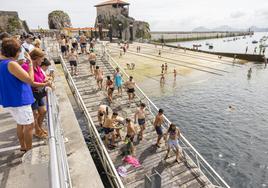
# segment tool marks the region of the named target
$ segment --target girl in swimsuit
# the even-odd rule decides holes
[[[170,152],[171,147],[174,147],[176,150],[176,161],[180,160],[179,159],[180,153],[179,153],[180,148],[178,140],[180,137],[180,131],[176,126],[175,124],[170,124],[170,126],[166,134],[166,138],[165,139],[167,142],[168,143],[168,147],[166,157],[165,155],[165,160],[167,159]],[[167,136],[169,137],[167,141],[167,137]]]
[[[106,87],[107,92],[108,90],[108,100],[111,104],[112,102],[112,97],[114,89],[114,83],[111,79],[110,76],[107,76]]]

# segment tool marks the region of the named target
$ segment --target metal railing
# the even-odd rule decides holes
[[[87,125],[90,135],[94,142],[94,146],[97,152],[105,171],[112,186],[118,188],[123,188],[124,186],[121,180],[109,155],[96,127],[95,127],[94,123],[92,119],[80,94],[72,78],[64,60],[62,56],[60,56],[61,62],[64,72],[66,78],[75,98],[79,106],[84,113],[86,117],[88,122]]]
[[[229,188],[229,186],[223,179],[209,164],[201,155],[190,143],[181,133],[181,138],[179,139],[183,154],[186,158],[190,158],[194,164],[194,166],[200,170],[200,172],[204,174],[212,184],[216,187],[220,187]],[[153,115],[157,114],[159,109],[156,106],[139,87],[136,83],[135,88],[135,93],[140,99],[140,100],[146,104],[149,110]],[[123,75],[123,80],[128,80],[129,76],[125,71],[114,59],[108,52],[105,44],[102,44],[102,53],[104,60],[106,60],[114,69],[118,67]],[[168,117],[164,116],[164,122],[163,126],[166,130],[167,129],[171,123],[167,118]]]
[[[72,188],[72,186],[67,158],[64,141],[64,138],[63,131],[60,124],[59,108],[57,98],[52,89],[48,88],[47,89],[47,98],[46,96],[47,102],[47,119],[49,138],[48,137],[50,154],[49,166],[50,188]]]

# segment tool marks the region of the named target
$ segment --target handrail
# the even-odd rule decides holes
[[[124,186],[120,178],[108,153],[104,144],[103,143],[101,138],[88,111],[80,94],[68,70],[65,62],[61,54],[60,57],[60,58],[62,66],[64,70],[64,72],[69,84],[70,84],[74,91],[77,96],[76,98],[81,105],[81,107],[86,116],[88,121],[88,125],[87,125],[89,129],[91,134],[93,134],[93,135],[96,140],[98,145],[97,149],[102,150],[99,152],[98,153],[101,158],[104,168],[106,167],[110,169],[105,169],[107,172],[107,170],[111,171],[109,173],[111,174],[110,177],[113,177],[114,183],[116,184],[115,187],[120,188],[124,188]]]
[[[209,174],[213,180],[221,186],[223,187],[230,188],[230,187],[222,178],[209,164],[201,155],[190,143],[183,135],[182,133],[180,141],[187,147],[183,148],[184,153],[187,148],[189,148],[193,151],[187,151],[195,155],[195,159],[192,158],[188,155],[193,161],[193,162],[196,160],[197,166],[200,170],[201,172]],[[111,55],[107,52],[106,47],[103,43],[102,45],[102,50],[104,57],[106,54],[107,58],[107,61],[111,60],[120,70],[126,77],[127,78],[129,78],[128,74],[125,71],[114,59]],[[136,83],[135,85],[135,89],[137,89],[154,109],[157,112],[159,110],[156,106],[149,98],[141,89]],[[168,117],[164,116],[164,118],[166,122],[165,126],[167,126],[172,123],[166,118]],[[204,167],[207,172],[203,172],[201,168],[201,166]],[[200,164],[200,162],[202,162],[205,164]],[[151,113],[152,112],[151,110],[153,109],[150,109]]]
[[[64,139],[63,134],[61,128],[59,116],[59,109],[57,101],[56,96],[52,90],[53,89],[46,88],[47,94],[47,119],[49,138],[48,137],[49,142],[50,158],[49,163],[50,185],[51,188],[72,188],[72,186],[67,158],[67,157],[64,144]]]

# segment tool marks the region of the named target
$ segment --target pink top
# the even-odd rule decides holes
[[[42,71],[40,66],[36,66],[38,67],[34,68],[34,82],[41,83],[43,83],[44,82],[46,78]],[[29,64],[27,63],[22,64],[21,66],[24,70],[28,72],[29,70]],[[35,88],[32,89],[35,90]]]

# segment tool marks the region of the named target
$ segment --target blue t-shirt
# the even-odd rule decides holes
[[[0,60],[0,106],[1,104],[4,108],[7,107],[18,107],[32,104],[34,101],[33,92],[32,94],[31,86],[28,84],[23,82],[10,73],[8,69],[8,63],[12,61],[8,59],[4,59],[6,60]]]

